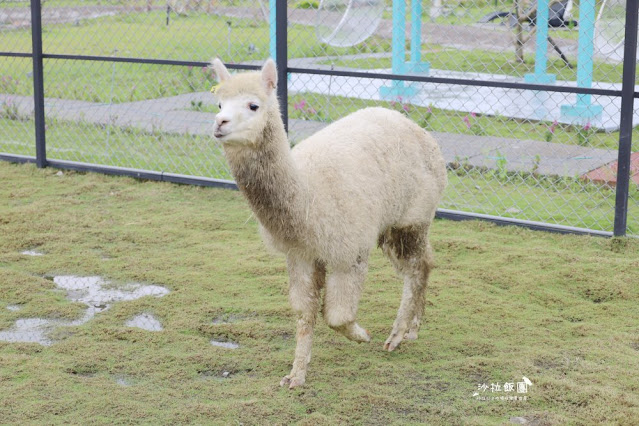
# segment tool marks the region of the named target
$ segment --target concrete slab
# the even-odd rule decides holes
[[[583,176],[586,179],[594,182],[616,187],[617,179],[618,161],[613,161],[588,173]],[[639,152],[631,153],[630,176],[631,182],[639,186]]]
[[[433,132],[441,147],[446,161],[463,163],[478,167],[496,168],[499,161],[503,161],[505,168],[509,171],[534,172],[546,175],[555,175],[567,177],[576,177],[588,172],[616,158],[618,151],[582,147],[574,145],[567,145],[531,140],[521,140],[481,136],[450,134]]]
[[[601,116],[589,119],[579,119],[563,116],[560,109],[564,105],[575,105],[577,94],[501,88],[428,83],[409,83],[418,89],[416,95],[402,100],[402,102],[425,107],[431,105],[440,109],[492,116],[500,115],[505,117],[538,121],[556,121],[566,124],[587,124],[605,131],[615,131],[619,129],[621,102],[620,97],[592,95],[592,103],[603,106]],[[390,83],[382,80],[365,78],[302,74],[294,74],[289,82],[289,92],[294,93],[311,93],[371,100],[384,100],[379,96],[380,89]],[[429,76],[435,77],[524,83],[522,78],[493,74],[460,72],[432,69]],[[594,82],[593,88],[612,90],[621,90],[621,84]],[[576,87],[576,83],[569,81],[557,81],[556,86]],[[633,125],[639,124],[639,110],[634,110]],[[376,69],[369,71],[390,74],[390,69]]]

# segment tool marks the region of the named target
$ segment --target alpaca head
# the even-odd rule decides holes
[[[212,66],[215,72],[219,83],[214,93],[219,104],[220,110],[216,117],[214,127],[214,137],[226,145],[252,145],[258,142],[269,118],[269,113],[274,111],[279,115],[279,107],[275,91],[277,84],[277,72],[275,64],[272,59],[267,60],[261,71],[242,73],[231,75],[221,61],[217,58],[212,61]]]

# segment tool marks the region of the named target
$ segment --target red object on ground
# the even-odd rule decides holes
[[[597,183],[605,184],[611,186],[616,186],[617,176],[618,162],[614,161],[601,167],[591,171],[583,175],[582,178]],[[639,186],[639,152],[631,153],[630,174],[630,180]]]

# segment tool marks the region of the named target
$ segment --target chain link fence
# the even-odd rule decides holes
[[[544,228],[611,234],[620,214],[627,218],[627,234],[639,235],[639,160],[633,123],[638,117],[630,102],[622,113],[622,97],[635,98],[634,58],[627,58],[624,76],[624,51],[626,7],[636,11],[636,0],[627,5],[625,0],[426,0],[290,0],[286,6],[287,22],[277,22],[275,9],[286,4],[281,0],[48,0],[41,5],[42,32],[33,37],[29,2],[0,2],[0,155],[3,159],[33,161],[36,155],[34,112],[43,101],[45,114],[46,164],[183,182],[232,185],[231,176],[220,148],[209,135],[217,108],[209,91],[215,79],[206,63],[216,55],[233,68],[253,69],[278,52],[277,34],[287,36],[285,66],[288,72],[288,129],[292,144],[345,115],[366,106],[383,106],[401,111],[433,134],[440,143],[448,165],[450,182],[439,214],[450,217],[480,217]],[[34,92],[32,42],[42,36],[44,98]],[[629,189],[616,175],[622,125],[622,175],[628,163]],[[628,210],[622,208],[618,189],[628,196]]]

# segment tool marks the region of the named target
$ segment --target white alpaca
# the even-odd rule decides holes
[[[304,383],[310,357],[313,329],[320,306],[320,290],[324,289],[323,317],[329,326],[353,341],[368,342],[371,336],[355,322],[363,282],[367,273],[369,250],[378,244],[404,278],[404,288],[398,314],[384,348],[392,352],[404,338],[416,339],[425,302],[424,292],[433,261],[428,232],[447,180],[444,160],[434,139],[416,124],[398,112],[380,108],[366,108],[337,121],[290,149],[276,96],[277,74],[274,62],[268,59],[260,72],[248,72],[231,76],[219,58],[212,63],[220,83],[215,94],[221,105],[214,127],[214,137],[222,142],[227,159],[238,186],[249,202],[259,222],[265,243],[286,254],[290,282],[289,293],[291,306],[297,314],[297,345],[292,370],[279,384],[293,388]]]

